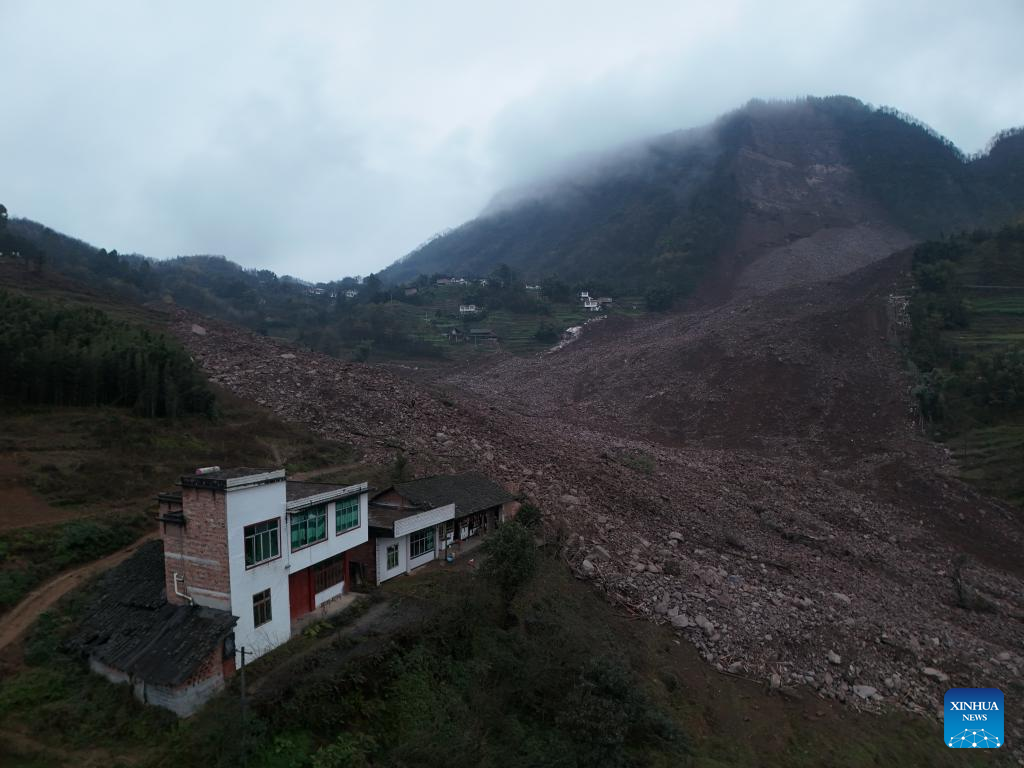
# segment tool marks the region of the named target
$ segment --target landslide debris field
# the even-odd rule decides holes
[[[803,688],[868,709],[894,705],[935,715],[949,686],[996,686],[1018,701],[1024,691],[1024,535],[1017,510],[984,498],[956,479],[948,455],[921,435],[898,349],[899,303],[891,297],[905,281],[906,256],[896,255],[848,275],[662,319],[612,320],[590,325],[579,340],[555,353],[528,358],[501,356],[472,368],[423,370],[349,363],[308,352],[183,312],[175,317],[174,330],[214,381],[324,435],[360,446],[369,461],[390,462],[403,450],[417,474],[479,467],[535,501],[564,543],[564,555],[578,574],[634,613],[671,626],[716,668],[782,689]],[[1008,739],[1024,736],[1019,708],[1009,715]]]

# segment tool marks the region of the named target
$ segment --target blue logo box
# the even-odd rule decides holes
[[[953,688],[946,691],[944,706],[944,739],[947,746],[953,748],[998,748],[1004,744],[1004,695],[1000,690],[993,688]]]

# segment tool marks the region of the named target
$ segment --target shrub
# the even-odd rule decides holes
[[[503,524],[485,540],[483,547],[485,558],[481,567],[481,574],[497,586],[509,611],[517,593],[532,578],[537,566],[537,558],[536,547],[531,534],[524,525],[514,520]]]
[[[515,517],[515,521],[529,530],[534,530],[538,528],[542,521],[542,513],[540,509],[533,505],[527,502],[522,504]]]

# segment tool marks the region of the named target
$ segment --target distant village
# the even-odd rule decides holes
[[[238,667],[280,646],[310,623],[344,610],[360,592],[438,561],[450,563],[474,549],[483,537],[517,513],[520,504],[502,487],[476,472],[426,477],[375,490],[364,483],[345,485],[289,480],[284,469],[265,469],[208,467],[180,477],[180,489],[157,496],[160,536],[110,572],[98,588],[93,608],[69,644],[87,658],[91,669],[111,681],[130,685],[138,700],[187,716],[193,714],[235,674]]]

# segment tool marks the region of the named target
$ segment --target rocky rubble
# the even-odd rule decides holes
[[[848,359],[829,358],[807,375],[827,403],[837,404],[841,392],[869,381],[875,387],[850,394],[852,412],[839,417],[833,405],[777,418],[771,397],[759,409],[737,409],[757,441],[693,431],[692,439],[650,439],[676,433],[659,429],[659,417],[697,425],[709,416],[688,411],[690,400],[729,398],[771,379],[729,380],[726,394],[714,393],[713,381],[686,373],[693,392],[669,392],[668,378],[653,369],[656,349],[664,364],[699,349],[715,380],[726,363],[750,365],[770,354],[809,364],[810,347],[824,348],[860,291],[844,304],[827,295],[797,313],[792,302],[754,317],[733,307],[656,322],[609,336],[610,322],[601,324],[600,334],[540,360],[500,360],[491,367],[464,373],[398,375],[386,369],[329,358],[181,312],[174,326],[179,336],[214,381],[326,436],[354,443],[373,461],[388,462],[402,449],[418,473],[480,468],[538,505],[573,569],[614,601],[687,639],[717,670],[756,679],[793,696],[802,691],[864,708],[898,706],[934,716],[946,689],[954,685],[1009,687],[1021,683],[1024,670],[1024,591],[1021,522],[953,479],[940,454],[914,435],[904,388],[892,396],[876,389],[899,379],[882,341],[845,353],[859,365],[881,366],[880,373],[851,372]],[[958,608],[950,577],[953,560],[964,550],[971,556],[964,573],[994,607],[989,613]],[[607,380],[592,386],[596,358],[608,365]],[[811,339],[803,323],[809,316],[828,337]],[[674,347],[664,340],[668,328],[687,328]],[[1022,724],[1010,717],[1008,738],[1023,739]],[[644,413],[642,403],[653,395],[663,400],[658,409]],[[614,362],[646,355],[638,370]],[[630,437],[622,414],[613,414],[616,402],[635,424]]]

